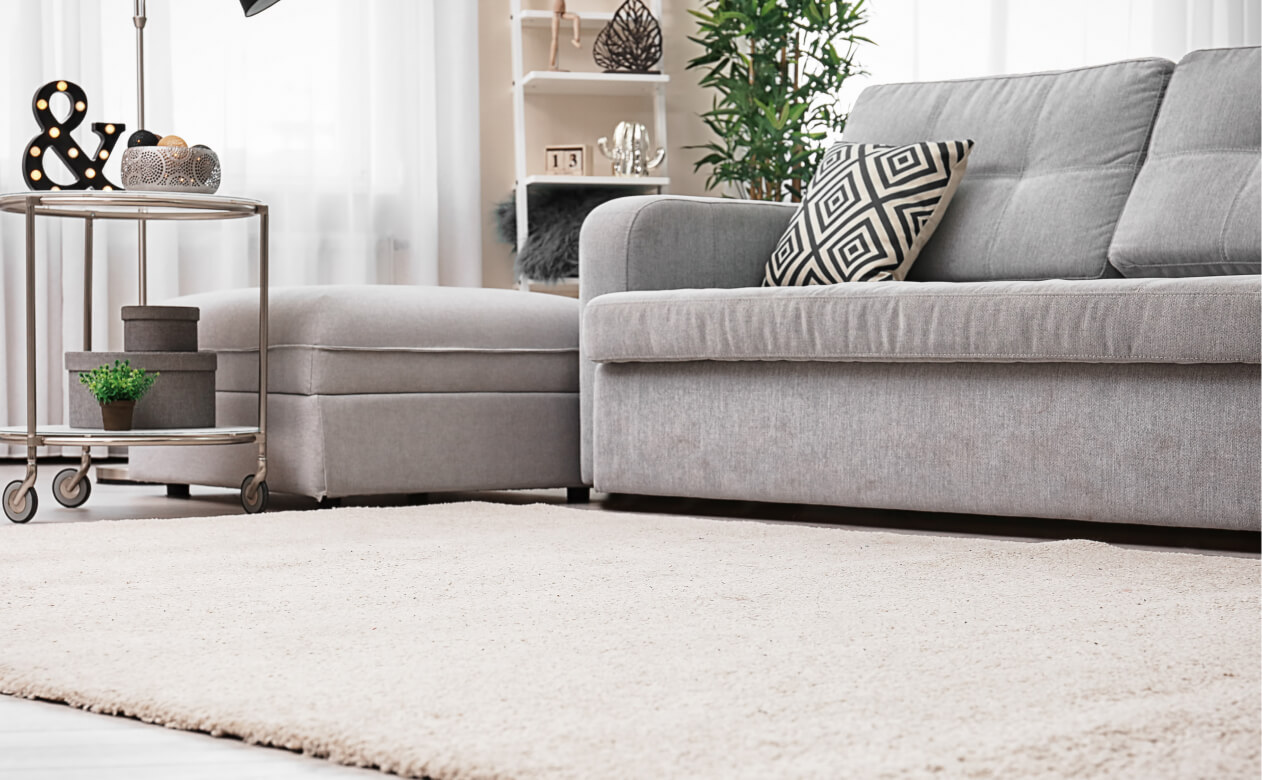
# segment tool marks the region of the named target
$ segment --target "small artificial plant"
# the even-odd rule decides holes
[[[863,73],[856,64],[856,46],[872,42],[855,32],[866,20],[863,0],[706,0],[700,10],[689,10],[698,20],[699,34],[689,39],[703,48],[704,53],[689,62],[688,69],[705,68],[700,84],[716,91],[712,109],[700,115],[718,139],[695,147],[709,152],[696,162],[695,169],[711,166],[706,188],[734,184],[753,200],[798,200],[824,153],[824,139],[845,129],[846,115],[838,108],[838,92],[846,78]]]
[[[79,379],[88,389],[97,401],[102,405],[117,402],[135,402],[145,395],[155,382],[159,374],[147,372],[143,369],[131,367],[129,361],[117,361],[111,366],[107,364],[80,374]]]

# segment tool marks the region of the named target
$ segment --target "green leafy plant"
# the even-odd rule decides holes
[[[149,373],[142,369],[131,367],[129,361],[117,361],[111,366],[107,364],[80,374],[79,379],[88,389],[100,404],[105,404],[120,401],[136,401],[145,395],[157,379],[158,373]]]
[[[784,200],[786,193],[797,202],[825,150],[823,142],[830,133],[841,133],[847,116],[838,109],[838,91],[847,78],[864,72],[857,67],[855,55],[858,44],[872,42],[855,32],[866,20],[863,0],[707,0],[701,10],[689,10],[698,19],[699,35],[689,38],[706,51],[689,62],[688,69],[705,69],[700,85],[716,90],[712,109],[700,115],[719,140],[693,147],[709,151],[695,164],[695,171],[710,165],[707,189],[730,183],[741,187],[753,200]]]

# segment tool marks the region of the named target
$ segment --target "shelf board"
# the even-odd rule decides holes
[[[590,176],[543,175],[527,176],[524,182],[527,187],[554,188],[593,186],[621,186],[631,188],[658,188],[668,186],[670,182],[669,177],[636,177]]]
[[[524,27],[534,27],[549,28],[553,17],[553,13],[545,10],[523,10],[520,15],[520,21]],[[581,18],[581,28],[594,28],[606,25],[613,17],[613,12],[578,12]],[[562,24],[562,31],[572,30],[572,22],[566,19]]]
[[[527,93],[538,94],[603,96],[653,95],[658,87],[669,83],[670,77],[665,74],[639,74],[588,72],[532,71],[523,78],[521,86]]]

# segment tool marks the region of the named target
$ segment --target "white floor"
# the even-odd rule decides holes
[[[290,778],[359,778],[382,777],[381,773],[346,767],[284,751],[258,748],[232,739],[219,739],[203,734],[173,730],[126,719],[98,715],[57,704],[0,697],[0,780],[260,780],[286,780]]]
[[[63,705],[0,696],[0,780],[171,780],[285,778],[363,778],[383,775],[370,770],[354,769],[284,751],[248,745],[235,740],[172,730],[132,720],[88,713]],[[896,532],[981,536],[1025,541],[1083,535],[1129,546],[1257,557],[1255,552],[1220,552],[1196,548],[1196,537],[1176,532],[1117,537],[1101,526],[1100,536],[1092,536],[1090,526],[1060,527],[1041,521],[984,518],[973,521],[954,516],[679,499],[632,498],[611,500],[596,494],[586,509],[663,512],[765,520],[820,523],[845,527],[879,527]],[[41,505],[33,523],[91,522],[146,517],[194,517],[241,513],[238,490],[193,487],[191,499],[167,499],[164,486],[94,484],[89,503],[74,511],[60,507],[49,492],[52,475],[71,464],[42,463],[37,488]],[[510,503],[565,503],[564,489],[440,496],[441,500],[483,500]],[[316,502],[306,498],[272,495],[270,510],[316,509]],[[0,460],[0,487],[23,474],[21,463]],[[0,534],[23,530],[0,519]],[[355,501],[349,503],[404,503],[403,497],[379,501]]]

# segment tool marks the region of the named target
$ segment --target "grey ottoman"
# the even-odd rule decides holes
[[[568,487],[572,497],[584,496],[579,468],[578,301],[551,295],[487,289],[387,286],[327,286],[272,289],[270,299],[268,482],[270,490],[322,498],[400,493]],[[219,425],[257,424],[257,290],[244,289],[184,297],[170,303],[201,308],[200,348],[217,351],[216,408]],[[254,471],[254,446],[134,449],[130,452],[130,478],[151,482],[239,487],[242,474]]]

